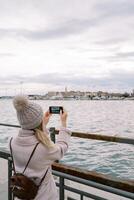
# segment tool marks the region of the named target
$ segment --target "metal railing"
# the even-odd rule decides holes
[[[101,195],[93,194],[90,190],[90,188],[88,191],[84,191],[75,187],[68,185],[66,180],[67,180],[82,184],[86,186],[92,187],[109,193],[114,194],[131,199],[134,199],[134,181],[117,179],[118,178],[111,178],[110,176],[104,175],[101,174],[96,172],[84,170],[80,170],[80,169],[68,166],[59,163],[55,163],[52,165],[53,173],[55,176],[59,177],[59,182],[56,183],[57,187],[59,187],[59,196],[60,200],[64,200],[65,198],[65,191],[69,191],[79,195],[80,199],[81,200],[85,199],[84,198],[84,197],[91,198],[97,200],[105,200],[109,198],[104,197]],[[86,134],[82,137],[83,133],[79,133],[73,132],[72,136],[75,137],[88,138],[88,139],[103,140],[113,142],[117,142],[129,144],[134,144],[134,140],[132,139],[115,137],[111,136],[105,136],[95,134],[95,135],[88,133]],[[0,158],[2,158],[8,160],[8,200],[12,200],[13,199],[11,193],[9,185],[10,185],[10,178],[12,174],[12,163],[10,155],[10,153],[6,151],[0,151]],[[57,135],[58,131],[54,128],[50,128],[51,137],[54,141],[55,139],[55,132]],[[4,124],[0,124],[2,126],[7,126],[14,127],[18,128],[20,126],[16,125]],[[71,200],[73,198],[69,197],[68,196],[68,200],[70,199]]]

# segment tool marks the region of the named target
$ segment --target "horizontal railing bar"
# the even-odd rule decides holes
[[[54,163],[52,167],[55,174],[55,175],[62,176],[64,177],[62,178],[67,178],[67,179],[76,181],[84,184],[87,185],[90,183],[90,186],[110,192],[112,187],[112,193],[113,193],[130,198],[131,197],[133,197],[134,200],[134,181],[124,181],[120,180],[120,182],[108,176],[100,174],[95,172],[84,170],[84,171],[77,168],[67,166],[62,164],[56,163]],[[9,159],[7,158],[11,156],[10,155],[8,151],[0,151],[0,157],[5,159]],[[82,182],[80,181],[81,179],[82,181]]]
[[[115,142],[119,143],[130,144],[134,145],[134,140],[133,138],[119,137],[115,136],[117,137],[113,136],[101,135],[93,133],[88,133],[72,132],[72,136],[75,137],[83,138],[87,139],[100,140],[110,142]],[[57,135],[59,131],[59,130],[54,131],[56,132]]]
[[[2,158],[8,160],[8,159],[10,156],[10,155],[9,151],[3,150],[1,151],[0,149],[0,158]]]
[[[77,168],[58,163],[53,163],[52,168],[54,170],[71,175],[77,177],[82,178],[86,180],[90,180],[101,184],[106,185],[123,190],[129,192],[134,192],[134,181],[129,180],[125,180],[114,178],[110,176],[98,173],[94,171],[90,171]]]
[[[130,192],[134,192],[134,181],[129,180],[125,180],[114,178],[110,176],[98,173],[94,171],[84,170],[77,168],[73,167],[58,163],[53,163],[52,167],[53,169],[54,170],[71,175],[75,176],[76,177],[82,178],[86,180],[90,180],[106,185],[120,189]],[[0,151],[0,157],[5,159],[9,159],[7,158],[11,156],[10,155],[9,151],[8,151],[2,150],[4,151]]]
[[[10,124],[0,123],[0,126],[5,126],[9,127],[20,128],[20,126],[18,125],[14,125]]]
[[[87,197],[92,198],[96,200],[107,200],[107,199],[97,196],[93,194],[81,191],[82,192],[78,194],[80,194]],[[66,190],[70,191],[71,188],[71,191],[77,193],[77,189],[73,188],[70,187],[65,185],[64,188]]]
[[[62,187],[66,190],[70,191],[74,193],[76,193],[80,195],[95,199],[96,200],[107,200],[107,199],[94,195],[95,194],[85,192],[75,188],[70,187],[66,185],[65,185]],[[60,184],[58,183],[56,183],[56,186],[60,187]]]
[[[117,137],[113,136],[101,135],[92,133],[72,132],[72,136],[75,137],[83,138],[87,139],[100,140],[110,142],[115,142],[119,143],[130,144],[134,145],[134,140],[133,138],[119,137],[115,136]],[[0,126],[4,126],[11,127],[20,128],[20,126],[19,125],[15,125],[0,123]],[[55,130],[55,133],[58,134],[59,130]]]
[[[54,172],[53,174],[57,176],[64,177],[64,179],[66,179],[77,182],[78,183],[80,183],[86,185],[102,190],[106,192],[112,193],[118,195],[129,198],[134,199],[134,193],[127,192],[122,190],[118,189],[105,185],[98,183],[88,180],[83,179],[78,177],[75,177],[71,175],[56,171],[52,171]]]
[[[134,181],[129,181],[131,180],[126,181],[119,179],[114,179],[111,177],[94,172],[92,172],[85,170],[84,171],[82,174],[83,169],[80,173],[80,169],[76,168],[70,169],[68,168],[71,168],[65,165],[58,164],[53,164],[53,168],[55,168],[56,166],[56,173],[64,173],[64,178],[66,174],[67,175],[70,177],[67,179],[71,180],[70,178],[71,176],[75,177],[75,180],[82,179],[80,178],[84,179],[85,182],[87,180],[94,183],[91,185],[90,186],[98,188],[101,186],[104,187],[104,190],[110,192],[109,188],[112,188],[112,193],[126,197],[134,199],[134,190]],[[72,132],[72,136],[75,137],[85,138],[89,139],[102,140],[112,142],[117,142],[121,143],[134,144],[134,139],[128,138],[123,138],[111,136],[101,135],[94,134],[88,133],[84,133]],[[0,151],[0,157],[5,159],[9,159],[8,158],[10,155],[8,151]],[[0,123],[0,126],[5,126],[17,128],[21,128],[20,127],[19,125],[15,125],[7,124]],[[60,170],[58,169],[57,168],[58,165],[60,165]],[[56,130],[55,131],[56,134],[60,131]],[[98,185],[96,186],[93,184],[97,184]],[[67,167],[67,169],[64,168]],[[103,190],[102,187],[101,190]],[[88,172],[88,177],[87,175]],[[98,184],[100,184],[100,186],[99,185]]]

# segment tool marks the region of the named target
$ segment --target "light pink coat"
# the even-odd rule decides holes
[[[49,169],[45,178],[41,185],[35,200],[57,200],[59,199],[57,190],[55,182],[52,173],[51,167],[52,163],[56,160],[60,160],[63,157],[67,150],[70,137],[70,131],[64,128],[62,128],[59,133],[57,137],[56,144],[54,148],[50,148],[46,147],[40,143],[37,147],[37,148],[30,162],[28,167],[25,172],[25,174],[29,177],[36,178],[36,183],[38,183],[41,179],[45,173],[48,168],[50,168]],[[35,145],[38,141],[34,135],[34,132],[30,130],[25,130],[21,129],[17,137],[13,139],[12,144],[12,146],[14,158],[16,169],[17,172],[22,172]]]

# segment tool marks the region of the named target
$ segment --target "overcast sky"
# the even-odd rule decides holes
[[[134,87],[134,1],[130,0],[26,0],[0,0],[0,94],[10,93],[15,94],[22,90],[28,93],[41,93],[54,90],[64,90],[65,86],[70,90],[87,90],[94,91],[98,90],[109,91],[131,91]]]

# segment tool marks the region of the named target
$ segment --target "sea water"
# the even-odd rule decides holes
[[[44,112],[47,111],[49,106],[64,106],[68,113],[68,127],[71,131],[86,132],[99,134],[112,135],[116,136],[134,138],[134,101],[88,101],[84,100],[82,101],[78,100],[60,101],[56,101],[36,100],[36,103],[40,104],[43,108]],[[119,177],[125,179],[130,179],[134,180],[134,146],[126,144],[112,143],[101,141],[92,140],[76,138],[71,138],[69,151],[61,161],[62,162],[72,166],[82,168],[80,169],[94,170],[100,173],[111,175],[115,177]],[[18,124],[15,111],[12,104],[12,100],[0,100],[0,123]],[[15,136],[18,132],[17,128],[6,127],[0,126],[0,149],[8,149],[8,140],[11,136]],[[60,128],[60,120],[59,115],[53,115],[50,120],[48,127],[53,127]]]

